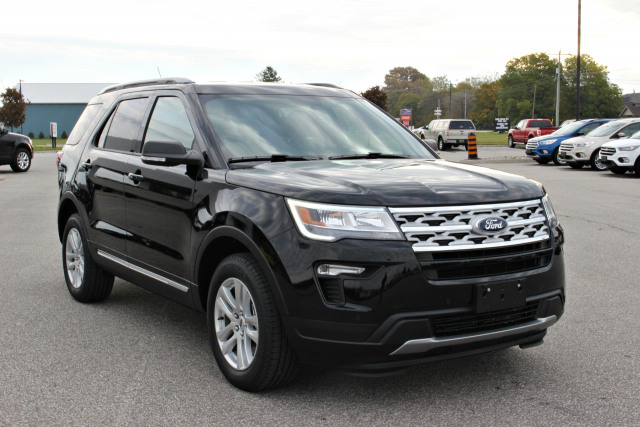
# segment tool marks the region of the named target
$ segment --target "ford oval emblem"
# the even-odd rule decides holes
[[[506,230],[508,226],[508,222],[500,217],[482,217],[474,220],[472,227],[476,233],[493,235],[494,234],[498,234]]]

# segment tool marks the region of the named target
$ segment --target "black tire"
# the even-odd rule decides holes
[[[508,138],[508,146],[511,148],[515,148],[515,145],[512,135],[509,135]]]
[[[567,164],[566,161],[559,157],[559,148],[556,148],[553,153],[552,158],[554,164],[558,166],[563,166]]]
[[[468,151],[469,147],[468,149],[468,143],[467,143],[465,144],[464,145],[465,151]]]
[[[420,134],[420,137],[423,141],[425,139],[425,135],[424,134]]]
[[[603,171],[607,170],[607,165],[601,162],[599,157],[600,149],[596,149],[592,155],[589,162],[592,169],[598,171]]]
[[[297,373],[297,358],[289,344],[281,323],[280,316],[269,284],[257,261],[248,253],[229,255],[218,266],[212,278],[208,294],[207,309],[207,322],[211,345],[216,361],[222,373],[229,382],[240,389],[254,392],[282,386],[292,381]],[[244,303],[236,300],[236,293],[241,293]]]
[[[636,161],[635,165],[634,170],[636,177],[640,178],[640,159],[639,157]]]
[[[438,139],[438,150],[440,151],[444,151],[448,149],[448,145],[444,143],[443,139],[440,136]]]
[[[21,148],[16,151],[16,152],[10,166],[14,172],[24,172],[28,171],[31,165],[31,157],[27,149]]]
[[[616,167],[612,167],[608,169],[613,173],[619,175],[624,175],[626,172],[626,170],[621,168]]]
[[[63,235],[62,244],[62,257],[64,274],[68,289],[73,298],[78,301],[86,303],[104,301],[110,294],[113,286],[114,276],[100,268],[93,260],[87,242],[81,217],[77,214],[73,214],[67,221]]]
[[[583,168],[584,164],[585,163],[568,163],[569,166],[574,169],[579,169]]]
[[[534,159],[537,163],[543,165],[548,164],[550,160],[545,158],[546,159],[537,158],[535,159]]]

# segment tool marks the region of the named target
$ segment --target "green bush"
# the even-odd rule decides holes
[[[60,138],[65,139],[69,138],[68,137],[67,133],[65,132],[67,131],[63,131],[63,132]]]
[[[41,131],[38,136],[39,139],[44,139],[45,137],[44,133]]]
[[[29,132],[27,136],[32,139],[36,138],[35,137],[35,136],[33,132]]]

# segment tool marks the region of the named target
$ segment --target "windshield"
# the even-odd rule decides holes
[[[216,135],[221,142],[223,153],[227,159],[232,158],[279,155],[321,158],[359,154],[366,155],[372,153],[419,158],[435,158],[428,150],[406,129],[365,100],[352,98],[280,95],[201,95],[200,100]]]
[[[640,139],[640,131],[639,131],[635,133],[629,138],[634,139]]]
[[[573,122],[571,123],[566,125],[560,128],[551,134],[551,135],[558,136],[564,136],[573,134],[575,132],[586,124],[585,122]]]
[[[588,134],[592,137],[597,137],[608,136],[615,132],[626,124],[626,122],[621,122],[613,121],[603,125]]]

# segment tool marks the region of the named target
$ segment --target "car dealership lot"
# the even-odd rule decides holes
[[[209,346],[204,316],[119,280],[106,303],[83,306],[68,295],[61,269],[61,248],[56,232],[57,185],[54,153],[36,153],[30,173],[14,174],[7,165],[0,168],[0,425],[49,424],[93,424],[166,425],[170,424],[341,425],[353,424],[394,425],[402,423],[488,425],[632,425],[640,418],[640,315],[639,269],[637,259],[640,249],[640,180],[633,176],[538,165],[531,160],[510,162],[479,147],[480,165],[528,176],[545,184],[566,234],[567,305],[565,315],[549,332],[542,346],[527,350],[514,349],[417,367],[405,373],[383,378],[362,378],[319,369],[303,370],[298,382],[289,387],[261,394],[246,394],[227,383],[215,365]],[[442,153],[446,159],[455,153],[462,159],[466,157],[464,150],[456,149]],[[509,149],[516,158],[525,157],[522,149]]]

